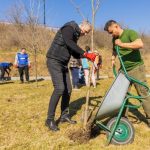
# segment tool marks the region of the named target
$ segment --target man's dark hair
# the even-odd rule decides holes
[[[107,21],[104,27],[104,30],[107,31],[108,31],[108,29],[112,24],[117,23],[115,20],[111,20]]]
[[[9,65],[10,67],[13,66],[13,63],[10,63]]]

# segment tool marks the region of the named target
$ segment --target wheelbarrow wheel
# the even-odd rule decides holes
[[[119,124],[118,125],[111,141],[112,144],[119,145],[123,145],[128,144],[133,142],[134,138],[134,129],[132,125],[129,121],[129,120],[123,117],[120,120]],[[108,122],[107,127],[111,130],[112,130],[115,124],[116,120],[117,117],[116,117],[114,118],[113,118]],[[107,132],[107,139],[110,136],[110,132]]]

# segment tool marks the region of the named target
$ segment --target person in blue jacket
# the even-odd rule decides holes
[[[26,53],[26,49],[25,48],[21,48],[21,51],[16,54],[15,60],[15,64],[14,64],[16,68],[18,68],[19,73],[20,77],[20,80],[22,84],[24,82],[24,78],[23,77],[25,71],[25,77],[27,82],[29,82],[29,68],[31,67],[28,54]]]
[[[0,80],[3,81],[4,79],[5,73],[7,73],[8,77],[9,77],[11,69],[11,66],[13,66],[13,64],[9,62],[1,62],[0,65]]]

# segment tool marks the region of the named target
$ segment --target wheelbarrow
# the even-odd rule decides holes
[[[123,63],[121,56],[119,52],[119,48],[117,45],[116,49],[119,59],[123,69],[124,74],[120,72],[118,76],[114,68],[114,73],[116,77],[114,81],[109,90],[108,90],[101,103],[95,117],[94,123],[102,129],[106,131],[107,135],[107,143],[105,144],[109,145],[111,143],[117,145],[122,145],[132,143],[134,140],[135,131],[133,126],[131,122],[125,117],[124,118],[123,114],[126,109],[127,108],[131,108],[136,109],[142,106],[142,99],[143,99],[150,95],[150,90],[148,86],[144,83],[129,76],[128,75]],[[147,89],[149,93],[146,97],[138,96],[132,94],[128,92],[128,88],[129,88],[131,82],[135,82],[139,84]],[[130,98],[138,100],[141,103],[138,105],[130,105],[129,106],[128,101]],[[104,124],[101,120],[108,118],[112,117],[112,118],[105,126]]]

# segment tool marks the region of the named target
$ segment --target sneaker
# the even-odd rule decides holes
[[[146,114],[147,125],[150,129],[150,116],[149,118]]]
[[[71,124],[76,124],[77,122],[76,121],[71,119],[71,118],[67,116],[68,117],[60,118],[60,122],[62,123],[67,122]]]
[[[147,122],[147,125],[150,129],[150,122]]]
[[[20,81],[20,84],[23,84],[24,82],[25,81]]]
[[[59,130],[58,126],[57,126],[55,121],[53,120],[46,120],[45,125],[51,130],[57,132],[55,131],[59,131]]]

